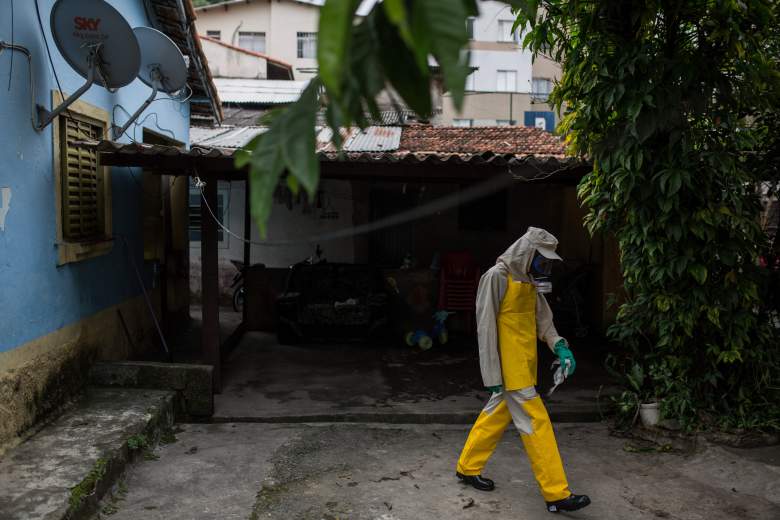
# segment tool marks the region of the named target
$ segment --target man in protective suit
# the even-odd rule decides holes
[[[566,340],[559,336],[554,326],[552,312],[543,294],[538,290],[539,278],[548,274],[550,261],[562,259],[555,251],[558,243],[553,235],[542,229],[531,227],[501,255],[494,266],[481,277],[477,294],[476,311],[481,372],[484,384],[493,393],[471,430],[457,464],[457,476],[463,482],[483,491],[493,491],[494,482],[481,476],[481,472],[509,423],[513,422],[520,434],[538,484],[550,512],[579,510],[591,503],[586,495],[573,495],[569,489],[549,416],[535,388],[537,380],[537,339],[544,341],[560,360],[565,376],[574,373],[575,362]]]

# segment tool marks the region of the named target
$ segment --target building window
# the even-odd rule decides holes
[[[316,58],[317,48],[317,33],[313,32],[297,32],[297,58]]]
[[[473,125],[473,119],[453,119],[453,126],[458,127],[472,127]]]
[[[532,97],[545,101],[547,100],[551,91],[552,91],[553,85],[552,81],[550,79],[542,78],[532,78]]]
[[[474,17],[469,17],[466,22],[467,33],[470,40],[474,40],[475,20],[477,19]]]
[[[203,216],[201,212],[201,191],[197,188],[191,188],[189,195],[189,239],[191,242],[200,243],[201,239],[201,228]],[[227,226],[228,219],[229,199],[229,187],[220,186],[218,189],[217,200],[217,207],[212,209],[217,217],[218,222],[223,225]],[[221,226],[217,226],[217,239],[220,246],[227,246],[227,235]],[[210,214],[206,214],[206,218],[212,218]]]
[[[475,85],[475,78],[476,72],[472,72],[467,76],[465,84],[465,90],[468,91],[474,91],[476,90]]]
[[[219,30],[207,30],[206,32],[206,36],[217,40],[221,40],[221,31]]]
[[[510,70],[497,70],[497,85],[496,90],[499,92],[516,92],[516,71]]]
[[[498,20],[498,36],[497,40],[501,42],[518,42],[517,31],[512,30],[514,22],[513,20]]]
[[[499,126],[512,126],[516,125],[516,121],[515,120],[505,119],[499,119],[497,120],[496,121],[496,125]]]
[[[264,32],[238,32],[238,46],[244,49],[256,52],[265,53],[266,51],[266,36]]]
[[[107,112],[78,99],[69,108],[67,114],[57,117],[53,125],[57,223],[58,261],[60,265],[85,259],[107,253],[111,249],[112,231],[110,178],[108,168],[100,166],[97,151],[75,144],[83,140],[99,141],[107,135],[109,117]],[[58,91],[53,93],[53,107],[62,102],[62,97]]]
[[[506,231],[508,214],[507,210],[508,202],[507,190],[502,190],[482,198],[458,206],[458,224],[460,230],[477,231]]]

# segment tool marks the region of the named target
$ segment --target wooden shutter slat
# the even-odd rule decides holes
[[[100,231],[100,216],[99,169],[97,152],[71,143],[85,139],[98,139],[102,137],[102,126],[73,117],[61,118],[63,122],[61,127],[64,131],[62,161],[64,194],[63,198],[64,232],[66,238],[73,240],[87,240],[96,238]]]

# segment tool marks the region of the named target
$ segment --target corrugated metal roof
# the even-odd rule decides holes
[[[478,156],[488,153],[510,157],[535,156],[565,158],[565,148],[561,139],[538,128],[510,126],[470,128],[466,127],[436,127],[428,125],[412,125],[408,126],[370,126],[363,130],[356,128],[341,128],[343,142],[342,151],[348,154],[355,154],[381,152],[385,154],[394,153],[399,156],[413,154],[448,156]],[[192,145],[224,148],[240,148],[266,129],[258,126],[234,127],[223,126],[211,128],[191,127],[191,139]],[[317,131],[317,150],[323,152],[337,152],[331,141],[332,131],[328,126]]]
[[[226,148],[233,149],[240,148],[246,145],[256,136],[266,131],[268,127],[226,127],[221,127],[208,128],[198,127],[192,127],[190,133],[190,141],[195,146],[203,147]]]
[[[225,78],[213,78],[222,103],[253,104],[271,105],[276,104],[286,104],[295,102],[308,84],[309,80],[280,80]]]
[[[393,126],[372,126],[362,130],[358,128],[354,129],[349,137],[345,142],[343,148],[347,152],[377,152],[398,150],[400,144],[402,128]]]

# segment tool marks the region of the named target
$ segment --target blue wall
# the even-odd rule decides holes
[[[12,191],[10,209],[5,220],[5,231],[0,231],[0,352],[8,350],[140,294],[125,247],[120,239],[115,240],[111,253],[92,259],[57,267],[55,192],[53,177],[53,150],[51,125],[38,134],[31,128],[27,61],[21,53],[14,53],[11,73],[11,51],[0,52],[0,187],[10,187]],[[143,264],[142,239],[142,200],[139,169],[112,168],[111,177],[114,234],[126,236],[137,265],[143,266],[148,286],[151,286],[151,266]],[[36,102],[51,107],[51,90],[57,88],[36,17],[34,0],[14,0],[14,42],[27,47],[33,53],[32,68],[36,85]],[[189,144],[189,105],[167,100],[154,102],[138,120],[155,111],[158,115],[147,118],[143,126],[161,132],[155,125],[171,130],[176,139]],[[113,105],[120,104],[132,113],[152,91],[142,83],[137,80],[113,94],[95,85],[80,99],[111,112]],[[41,18],[59,80],[66,94],[75,91],[84,81],[61,57],[50,35],[49,14],[55,0],[39,0]],[[133,26],[151,25],[144,11],[142,0],[109,0]],[[11,0],[3,0],[0,4],[0,40],[11,41]],[[118,123],[123,124],[127,116],[116,109]],[[142,129],[137,128],[136,139],[142,140]],[[124,135],[120,141],[126,142],[130,139]]]

